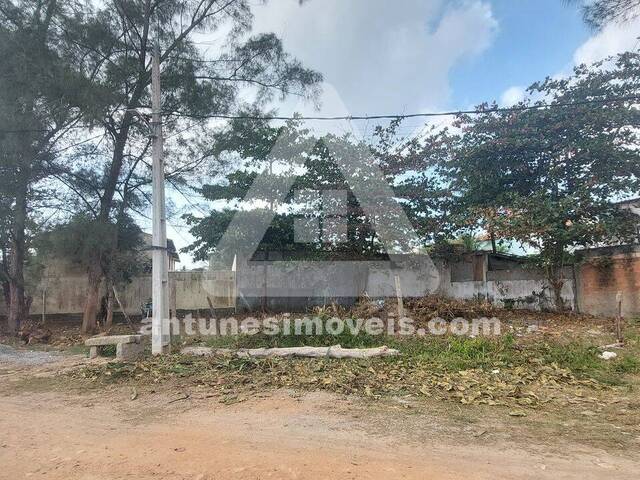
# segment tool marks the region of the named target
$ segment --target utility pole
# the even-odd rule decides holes
[[[152,250],[152,303],[153,307],[152,330],[152,351],[154,355],[169,353],[170,349],[170,329],[168,291],[168,266],[165,197],[165,184],[163,152],[160,75],[160,54],[159,45],[155,44],[152,63],[152,128],[153,132],[152,159],[152,195],[153,211],[152,215],[153,227]]]

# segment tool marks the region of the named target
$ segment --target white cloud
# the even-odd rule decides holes
[[[570,76],[574,67],[581,64],[590,64],[626,51],[637,49],[640,45],[640,17],[626,23],[612,23],[605,26],[602,30],[591,37],[576,49],[570,62],[562,70],[551,76],[558,79]],[[504,106],[510,106],[525,98],[526,94],[525,90],[519,86],[512,86],[503,92],[500,103]]]
[[[600,32],[593,36],[577,49],[573,56],[573,60],[576,65],[584,63],[588,64],[625,51],[632,50],[640,45],[638,41],[640,34],[640,17],[626,23],[620,24],[616,23],[612,23],[608,25]]]
[[[384,0],[310,0],[299,8],[297,0],[279,0],[255,8],[255,31],[273,31],[282,37],[286,49],[302,60],[304,64],[323,73],[327,82],[332,85],[351,114],[401,113],[423,109],[445,108],[450,98],[449,75],[452,67],[465,59],[479,55],[491,45],[498,26],[489,4],[481,0],[463,1],[453,3],[440,0],[406,0],[399,2]],[[321,112],[325,114],[337,114],[330,109],[337,104],[328,97]]]
[[[520,86],[512,86],[502,93],[500,101],[500,105],[508,107],[516,104],[523,100],[524,100],[526,92],[524,88]]]

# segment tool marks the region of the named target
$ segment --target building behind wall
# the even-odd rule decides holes
[[[174,243],[172,239],[167,239],[168,270],[170,272],[175,271],[178,263],[180,263],[180,258]],[[146,233],[142,233],[142,238],[144,246],[142,250],[144,251],[145,255],[145,259],[148,263],[148,268],[149,272],[152,259],[152,245],[153,235]]]
[[[517,255],[479,251],[458,254],[443,260],[450,276],[447,282],[444,278],[441,284],[441,291],[444,295],[461,299],[482,298],[504,307],[540,310],[553,308],[552,291],[542,271],[531,266],[525,257]],[[562,296],[566,307],[576,309],[576,299],[574,290],[573,271],[570,266],[563,271],[566,280],[562,290]]]

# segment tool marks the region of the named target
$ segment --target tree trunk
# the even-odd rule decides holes
[[[91,265],[88,272],[88,280],[87,297],[83,314],[83,320],[81,330],[82,333],[87,334],[91,334],[97,332],[97,317],[98,307],[100,300],[100,289],[102,281],[102,269],[99,262]]]
[[[16,334],[20,328],[21,323],[24,321],[25,304],[24,299],[24,287],[18,282],[12,280],[10,283],[10,297],[8,319],[8,329],[10,334]]]
[[[564,276],[565,256],[565,248],[564,244],[558,243],[551,243],[542,249],[541,255],[545,260],[545,270],[546,278],[552,290],[555,309],[560,312],[564,311],[566,308],[564,300],[562,297],[562,289],[566,280]]]
[[[554,298],[554,303],[557,311],[561,312],[565,310],[564,300],[562,297],[562,290],[564,283],[564,279],[560,278],[555,279],[550,281],[553,292]]]
[[[113,200],[122,168],[124,157],[124,151],[128,136],[129,130],[133,117],[131,112],[127,110],[122,121],[123,126],[116,138],[112,160],[106,180],[104,193],[101,199],[100,210],[97,221],[104,224],[108,224],[113,204]],[[82,323],[82,333],[94,333],[97,328],[97,316],[100,299],[100,287],[104,274],[102,266],[104,252],[109,250],[112,245],[106,245],[103,249],[96,250],[90,262],[88,278],[87,294]],[[138,91],[136,99],[140,96]],[[110,242],[109,237],[105,242]]]
[[[3,283],[2,281],[3,294],[5,305],[8,309],[10,302],[10,285],[8,281],[4,281]]]
[[[565,310],[564,300],[562,297],[562,291],[565,281],[563,269],[564,267],[563,256],[563,248],[559,247],[556,247],[551,265],[548,272],[549,282],[553,291],[554,300],[555,306],[557,311],[561,312]]]
[[[18,186],[16,193],[16,204],[12,231],[11,252],[9,262],[9,297],[8,328],[10,333],[17,333],[20,328],[20,324],[28,317],[28,307],[25,300],[24,279],[24,267],[26,246],[25,243],[25,230],[27,211],[26,197],[27,195],[27,186],[23,184]]]
[[[111,330],[113,322],[113,306],[114,302],[113,295],[113,291],[109,283],[107,283],[107,307],[105,323],[105,331],[108,332]]]

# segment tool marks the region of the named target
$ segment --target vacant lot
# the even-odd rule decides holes
[[[508,313],[503,334],[496,338],[413,338],[356,336],[268,337],[263,335],[176,339],[176,350],[184,344],[234,347],[342,344],[351,347],[386,344],[402,351],[400,357],[368,360],[198,358],[174,355],[125,364],[103,359],[88,361],[71,326],[53,334],[51,342],[60,353],[47,346],[0,350],[0,413],[2,478],[127,479],[392,478],[633,478],[640,466],[639,326],[629,320],[625,333],[627,344],[614,360],[601,360],[599,346],[613,343],[611,320]]]

